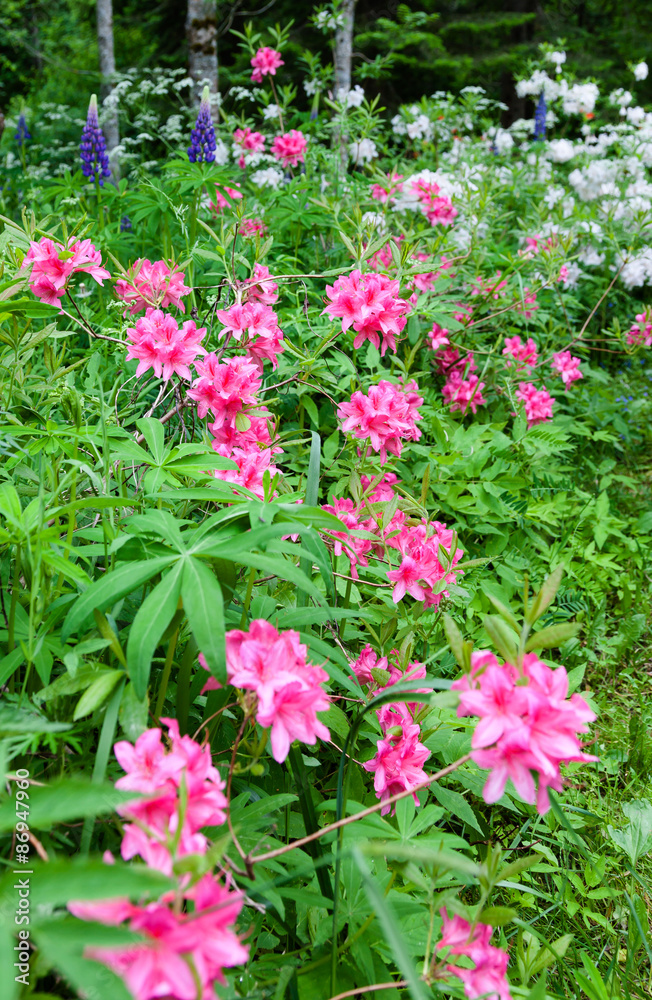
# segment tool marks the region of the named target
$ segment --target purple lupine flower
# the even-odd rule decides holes
[[[15,138],[19,147],[22,147],[23,143],[31,138],[31,135],[28,130],[24,114],[21,113],[19,117]]]
[[[98,180],[100,186],[103,186],[104,179],[110,177],[111,173],[104,135],[99,125],[96,94],[90,98],[87,120],[82,132],[80,147],[80,154],[82,162],[83,175],[91,180]]]
[[[128,232],[132,231],[132,225],[131,221],[129,217],[125,215],[121,218],[120,227],[120,232]]]
[[[212,121],[210,106],[209,88],[205,85],[195,126],[191,134],[191,144],[188,148],[188,155],[190,162],[213,162],[215,158],[216,144],[215,130]]]
[[[534,140],[545,140],[546,134],[546,122],[547,106],[544,92],[542,91],[540,95],[536,106],[534,118]]]

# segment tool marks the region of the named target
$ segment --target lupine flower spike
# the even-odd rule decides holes
[[[105,179],[111,176],[105,138],[99,125],[96,95],[93,94],[90,99],[86,123],[82,132],[80,147],[80,155],[82,162],[82,171],[85,177],[92,181],[97,180],[102,187]]]
[[[28,130],[24,114],[21,113],[19,117],[15,138],[18,146],[22,147],[25,141],[31,139],[31,135]]]
[[[534,120],[534,140],[545,140],[546,136],[546,116],[547,110],[545,94],[541,92],[536,106]]]
[[[200,107],[195,126],[191,134],[191,144],[188,148],[188,155],[190,162],[213,162],[215,158],[216,144],[216,137],[211,115],[209,89],[206,85],[203,90]]]

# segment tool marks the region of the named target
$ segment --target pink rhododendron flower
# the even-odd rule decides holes
[[[127,337],[132,342],[127,345],[127,360],[138,359],[136,375],[140,376],[153,367],[156,377],[167,381],[175,374],[189,381],[192,377],[189,367],[199,355],[205,355],[206,351],[200,344],[206,333],[206,328],[197,328],[193,320],[185,321],[180,329],[175,317],[148,306],[145,317],[138,318],[135,328],[127,329]]]
[[[497,300],[505,295],[505,290],[507,283],[507,279],[500,280],[502,271],[497,271],[495,277],[483,279],[482,277],[476,277],[474,286],[470,289],[472,298],[480,295]]]
[[[243,219],[238,226],[238,233],[244,237],[251,238],[258,236],[263,236],[269,229],[261,219]]]
[[[505,975],[509,959],[505,951],[489,944],[493,929],[490,925],[479,923],[473,926],[457,915],[450,919],[445,908],[440,913],[443,922],[441,939],[436,945],[436,950],[441,951],[448,949],[451,956],[465,956],[474,962],[474,969],[450,964],[446,964],[446,970],[463,982],[466,997],[470,1000],[477,1000],[482,997],[488,1000],[511,1000],[510,987]]]
[[[472,374],[465,380],[457,367],[450,371],[447,381],[442,390],[443,399],[450,405],[451,411],[460,410],[464,415],[469,409],[475,414],[478,406],[487,403],[481,392],[486,383],[479,381],[478,375]]]
[[[406,724],[401,727],[401,735],[388,735],[377,742],[377,753],[372,759],[364,763],[364,769],[374,774],[374,788],[379,799],[383,801],[400,792],[411,790],[428,779],[423,767],[431,752],[419,741],[420,727],[416,724]],[[390,805],[386,804],[381,811],[381,816],[390,812]],[[418,799],[414,791],[414,801],[418,806]]]
[[[70,241],[68,247],[43,236],[38,242],[32,241],[21,265],[21,270],[30,269],[30,289],[35,296],[48,304],[62,309],[60,301],[66,291],[69,280],[74,273],[85,273],[102,286],[105,278],[110,278],[109,272],[101,266],[102,257],[90,240]]]
[[[437,183],[419,179],[411,182],[411,189],[418,199],[421,211],[432,225],[450,226],[459,212],[453,206],[450,198],[440,195],[440,188]]]
[[[258,297],[249,295],[247,301],[241,304],[236,303],[227,310],[218,310],[216,316],[224,326],[218,336],[229,335],[241,343],[247,353],[261,368],[264,360],[270,360],[274,369],[277,367],[277,355],[284,350],[283,333],[278,324],[278,318],[275,312]]]
[[[579,367],[581,359],[571,355],[570,351],[563,351],[554,354],[551,366],[561,377],[565,387],[568,388],[575,381],[583,378],[583,374]]]
[[[280,53],[270,47],[266,46],[258,49],[254,56],[251,58],[250,63],[253,68],[251,80],[256,83],[261,83],[265,75],[276,75],[276,70],[284,64]]]
[[[184,285],[185,272],[178,271],[175,265],[170,266],[166,261],[160,260],[153,263],[146,259],[139,259],[127,270],[125,278],[119,278],[115,284],[115,295],[129,307],[124,313],[134,315],[140,311],[151,307],[164,309],[172,304],[185,313],[185,307],[181,298],[191,293],[192,288]]]
[[[373,543],[370,539],[357,537],[347,532],[330,531],[324,533],[334,541],[334,552],[336,556],[343,554],[350,560],[351,575],[356,579],[358,578],[357,565],[364,567],[369,564],[366,556],[372,549]],[[355,504],[349,499],[333,497],[331,505],[323,505],[322,509],[336,516],[351,531],[373,532],[376,523],[371,517],[364,520],[359,520],[359,513],[356,509]]]
[[[536,310],[538,310],[539,306],[536,301],[537,300],[537,296],[536,292],[530,292],[529,288],[526,285],[523,289],[523,296],[522,300],[519,298],[516,304],[516,311],[523,314],[527,319],[531,318]]]
[[[219,214],[226,208],[230,209],[233,208],[232,202],[243,198],[243,193],[236,188],[223,185],[221,190],[220,186],[216,185],[214,199],[209,202],[208,206],[213,214]]]
[[[460,323],[471,325],[470,321],[474,311],[472,306],[459,302],[455,304],[456,306],[456,310],[453,314],[453,318]]]
[[[293,129],[286,133],[274,138],[271,149],[273,154],[276,159],[283,163],[284,167],[290,167],[297,166],[299,162],[304,162],[307,145],[307,140],[303,133],[295,129]]]
[[[630,328],[627,334],[627,342],[628,346],[636,346],[642,344],[648,347],[652,345],[652,313],[648,307],[644,312],[636,315],[636,321]]]
[[[387,572],[388,579],[394,583],[393,599],[396,604],[408,593],[419,601],[423,601],[426,607],[437,606],[447,593],[442,584],[455,582],[457,575],[454,567],[464,554],[462,549],[453,549],[456,534],[444,524],[436,521],[428,522],[424,519],[418,526],[403,525],[396,534],[394,527],[386,539],[387,546],[397,550],[401,556],[400,568]],[[450,565],[443,566],[441,548],[449,553]]]
[[[234,142],[244,150],[251,152],[263,152],[266,140],[262,133],[253,131],[246,125],[245,127],[236,129],[233,135]]]
[[[405,177],[392,171],[387,177],[387,185],[374,184],[371,190],[371,197],[383,203],[394,200],[393,196],[403,190],[403,185],[401,182]]]
[[[525,344],[521,343],[521,338],[517,335],[505,338],[505,346],[503,349],[502,354],[514,359],[520,363],[517,367],[517,371],[523,370],[523,366],[527,366],[532,367],[536,366],[538,358],[537,351],[537,347],[533,339],[529,338]],[[507,361],[507,367],[511,366],[512,361]]]
[[[428,333],[429,345],[433,351],[437,351],[438,349],[449,345],[448,329],[442,327],[436,322],[434,322],[432,328]]]
[[[197,1000],[198,996],[207,1000],[214,997],[214,983],[225,984],[223,970],[247,962],[249,950],[242,943],[232,927],[242,907],[242,896],[222,886],[211,873],[207,873],[190,889],[184,891],[183,896],[193,907],[186,912],[174,910],[169,904],[160,901],[132,908],[128,916],[128,928],[144,937],[144,941],[115,947],[97,946],[86,949],[86,957],[102,962],[122,978],[136,1000],[153,1000],[164,997],[168,1000]],[[75,913],[81,904],[70,904]]]
[[[272,443],[268,422],[268,418],[248,415],[244,419],[240,417],[241,430],[236,426],[235,422],[224,422],[219,425],[208,423],[208,430],[214,436],[211,445],[216,452],[219,446],[226,446],[230,449],[240,447],[246,450],[255,450],[254,446],[260,446],[265,449],[270,447]],[[272,447],[272,454],[283,452],[281,447]]]
[[[377,349],[380,345],[382,357],[387,349],[396,350],[395,338],[404,328],[409,305],[407,301],[398,297],[399,282],[383,274],[373,273],[363,274],[357,269],[349,275],[342,275],[330,286],[326,286],[326,293],[331,302],[323,310],[334,318],[342,318],[342,333],[352,327],[356,333],[353,347],[358,348],[368,339]]]
[[[245,280],[244,285],[246,289],[245,295],[247,301],[251,301],[256,300],[266,305],[273,305],[278,299],[278,284],[276,283],[267,266],[256,263],[251,277]]]
[[[385,502],[393,499],[395,492],[394,486],[400,482],[395,473],[387,473],[382,476],[375,477],[372,479],[364,474],[361,477],[361,484],[366,494],[371,487],[372,491],[368,493],[367,498],[370,503]]]
[[[360,391],[353,392],[350,402],[340,404],[337,411],[344,433],[352,432],[356,438],[369,440],[369,447],[379,453],[383,465],[387,460],[388,451],[400,458],[403,440],[419,440],[421,433],[415,423],[421,419],[418,409],[424,399],[418,395],[416,383],[411,381],[399,386],[382,379],[377,385],[371,387],[367,396]]]
[[[490,771],[483,793],[486,802],[493,803],[502,797],[509,778],[523,800],[536,805],[539,812],[544,813],[550,808],[547,788],[562,789],[561,764],[571,761],[589,761],[597,759],[584,753],[577,734],[585,732],[588,723],[596,717],[581,695],[574,694],[568,699],[568,675],[563,667],[552,669],[539,660],[533,652],[524,655],[522,671],[508,663],[501,666],[492,654],[482,652],[475,661],[472,674],[454,682],[452,688],[460,692],[459,716],[476,715],[480,718],[472,736],[473,758],[479,766]],[[538,791],[534,776],[538,777]]]
[[[232,423],[239,412],[247,406],[255,405],[257,401],[256,394],[262,385],[257,366],[245,356],[235,356],[221,363],[213,352],[195,364],[198,376],[187,393],[188,397],[196,401],[198,405],[198,415],[201,419],[210,411],[214,417],[213,426],[219,428],[226,422]]]
[[[294,630],[277,631],[268,621],[256,619],[250,623],[249,631],[233,630],[226,633],[227,674],[230,684],[246,691],[253,691],[257,698],[256,721],[265,728],[271,728],[272,755],[277,762],[284,761],[294,740],[313,745],[319,739],[330,740],[329,730],[317,717],[317,713],[328,709],[330,701],[322,686],[329,676],[322,668],[307,662],[307,647],[300,642],[299,634]],[[209,690],[218,686],[212,677],[202,690]],[[200,662],[206,668],[205,659],[200,654]]]
[[[273,453],[271,449],[261,449],[256,445],[252,446],[249,442],[242,441],[240,446],[234,446],[222,444],[213,445],[214,450],[225,457],[232,459],[237,466],[237,470],[216,470],[214,474],[216,478],[232,484],[236,487],[243,486],[261,499],[265,499],[264,480],[265,473],[268,472],[271,479],[281,471],[272,463]],[[273,496],[278,495],[275,490]]]
[[[520,383],[516,390],[516,396],[524,403],[526,419],[529,427],[552,419],[552,405],[555,401],[544,386],[539,390],[531,383]]]

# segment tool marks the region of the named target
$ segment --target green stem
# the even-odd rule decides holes
[[[110,752],[114,739],[120,705],[125,684],[125,681],[120,681],[108,702],[103,722],[91,780],[93,784],[101,784],[104,779]],[[80,852],[82,856],[87,856],[89,852],[95,816],[87,816],[83,827],[80,846]]]
[[[247,589],[245,597],[240,625],[240,629],[244,629],[247,623],[248,613],[252,595],[256,571],[255,567],[251,567],[248,580]]]
[[[12,590],[8,624],[8,638],[7,653],[11,652],[14,648],[15,615],[20,581],[21,557],[21,546],[17,544],[16,549],[14,573],[12,583]]]
[[[190,703],[190,681],[192,666],[198,650],[197,644],[194,639],[190,638],[185,649],[178,674],[177,685],[177,710],[176,715],[181,735],[187,734]]]
[[[177,628],[172,635],[170,639],[160,685],[158,693],[154,715],[158,720],[162,712],[169,681],[173,659],[179,634],[179,629]]]

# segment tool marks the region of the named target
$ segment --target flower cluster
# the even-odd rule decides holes
[[[323,669],[307,662],[307,647],[300,642],[299,634],[294,630],[277,631],[268,621],[256,619],[250,623],[249,631],[233,630],[226,633],[227,676],[230,684],[256,696],[253,703],[245,698],[246,709],[264,729],[270,728],[272,755],[277,762],[284,761],[294,740],[313,745],[319,739],[330,740],[329,730],[317,717],[317,712],[328,711],[330,699],[321,686],[329,677]],[[218,688],[218,682],[209,677],[203,691]],[[206,660],[200,654],[200,661],[205,668]]]
[[[579,370],[580,358],[572,356],[569,350],[554,353],[551,364],[552,368],[560,375],[566,389],[575,381],[583,378],[583,373]],[[649,332],[651,332],[650,341],[652,344],[652,326]]]
[[[212,120],[210,104],[210,95],[208,86],[204,86],[200,106],[195,126],[191,133],[191,143],[187,150],[189,161],[193,163],[198,162],[214,162],[217,147],[215,131]]]
[[[403,512],[397,511],[387,532],[386,545],[399,553],[401,560],[398,569],[388,571],[387,576],[390,582],[394,583],[393,599],[396,604],[408,593],[418,601],[423,602],[425,607],[437,607],[443,597],[448,596],[445,586],[456,582],[457,574],[454,568],[463,555],[463,550],[456,548],[457,537],[454,531],[441,522],[423,520],[417,525],[407,524]]]
[[[209,872],[192,885],[187,874],[178,878],[178,890],[145,905],[133,904],[128,898],[68,903],[69,910],[79,918],[116,926],[124,923],[143,940],[119,946],[97,946],[86,949],[86,955],[106,965],[123,979],[136,1000],[152,1000],[164,996],[176,1000],[196,1000],[196,996],[214,997],[214,983],[224,983],[223,969],[245,963],[249,953],[232,927],[242,907],[242,896],[224,886]],[[210,844],[200,829],[225,823],[226,815],[225,785],[211,761],[210,748],[180,734],[176,720],[161,719],[168,729],[169,748],[164,745],[161,728],[146,730],[133,745],[125,740],[114,745],[115,755],[127,774],[116,782],[116,788],[141,793],[143,797],[120,806],[119,811],[126,821],[120,853],[125,860],[139,856],[150,866],[172,877],[174,861],[190,854],[205,855]]]
[[[326,286],[326,295],[330,301],[323,311],[334,318],[342,318],[342,333],[352,327],[355,332],[354,347],[359,348],[367,339],[378,349],[382,335],[381,356],[389,349],[396,351],[395,337],[399,335],[405,326],[410,303],[399,297],[399,282],[379,273],[362,274],[358,269],[349,274],[340,276],[332,286]]]
[[[516,396],[524,405],[528,428],[552,419],[552,405],[555,401],[546,388],[537,389],[532,383],[524,382],[516,388]]]
[[[233,304],[228,310],[218,310],[216,314],[223,327],[220,332],[220,337],[226,335],[240,343],[250,358],[262,369],[263,361],[268,359],[275,370],[278,364],[277,355],[284,351],[283,332],[278,325],[278,317],[274,310],[258,297],[250,292],[247,302]]]
[[[381,463],[386,463],[388,452],[400,458],[403,441],[409,440],[418,441],[422,434],[415,422],[421,419],[418,408],[423,402],[414,380],[398,385],[382,379],[377,385],[370,386],[368,396],[359,391],[353,393],[350,401],[339,405],[337,414],[344,432],[352,432],[356,438],[369,441],[369,447],[380,454]]]
[[[181,298],[191,293],[192,289],[184,284],[185,272],[179,271],[175,265],[162,260],[151,262],[147,259],[138,258],[128,270],[125,277],[117,279],[114,290],[116,297],[125,302],[127,308],[124,313],[133,315],[149,307],[165,309],[172,305],[185,312],[185,306]]]
[[[265,75],[276,75],[276,70],[284,64],[280,53],[270,47],[266,46],[258,49],[250,61],[253,71],[251,75],[251,80],[256,83],[261,83]]]
[[[206,333],[206,328],[197,328],[193,320],[185,321],[180,328],[175,318],[159,309],[148,307],[145,316],[138,319],[135,327],[127,329],[127,336],[130,342],[127,348],[127,360],[138,359],[136,375],[140,376],[153,367],[155,377],[168,381],[174,374],[189,381],[192,377],[189,367],[199,355],[206,355],[206,350],[200,344]]]
[[[561,764],[573,761],[588,761],[597,759],[584,753],[577,735],[586,731],[587,724],[596,717],[581,695],[574,694],[568,699],[568,677],[564,667],[552,669],[538,659],[535,653],[525,653],[521,667],[506,663],[501,665],[490,651],[475,651],[471,658],[471,672],[452,684],[453,689],[459,691],[458,716],[479,716],[472,738],[472,757],[479,766],[491,772],[482,793],[487,803],[497,802],[504,793],[507,780],[511,779],[523,801],[537,805],[538,813],[545,813],[550,808],[548,789],[562,790]]]
[[[202,361],[198,361],[195,366],[198,376],[187,393],[188,397],[197,402],[198,417],[203,418],[210,411],[214,419],[213,427],[219,429],[226,423],[234,424],[237,416],[246,406],[256,405],[256,394],[262,385],[258,367],[245,356],[239,355],[220,362],[215,353],[209,353]]]
[[[286,167],[296,167],[300,162],[304,162],[307,145],[307,140],[303,133],[296,129],[292,129],[287,133],[275,137],[272,143],[271,149],[274,157]]]
[[[535,367],[538,359],[537,346],[532,338],[528,338],[525,344],[521,343],[521,338],[517,335],[505,338],[505,346],[503,349],[502,354],[519,362],[516,370],[520,371],[524,370],[524,366]],[[512,361],[506,361],[507,367],[511,367]]]
[[[111,176],[105,138],[99,125],[96,95],[92,95],[89,104],[87,119],[82,132],[80,147],[80,157],[82,161],[82,172],[84,176],[92,181],[96,181],[102,187],[105,179]]]
[[[490,925],[479,923],[470,924],[459,916],[449,917],[445,907],[440,913],[442,920],[442,936],[436,947],[436,951],[447,951],[447,956],[466,957],[474,963],[473,969],[449,963],[445,966],[447,972],[461,980],[463,984],[466,997],[472,1000],[485,996],[493,1000],[511,1000],[510,986],[505,976],[509,959],[507,953],[502,949],[489,944],[494,929]]]
[[[627,345],[632,346],[641,345],[652,346],[652,316],[649,308],[643,312],[636,315],[636,321],[630,328],[627,334]]]
[[[363,765],[365,770],[374,774],[374,788],[379,799],[384,802],[392,796],[403,791],[411,791],[428,779],[423,767],[431,752],[419,741],[421,730],[414,717],[419,707],[418,703],[407,703],[398,701],[385,704],[376,713],[383,736],[377,742],[376,755]],[[399,682],[422,679],[426,677],[425,666],[420,663],[409,663],[405,672],[399,667],[397,650],[392,650],[390,658],[377,656],[370,646],[366,646],[352,667],[355,676],[375,694],[386,691]],[[382,816],[390,812],[390,804],[385,804],[381,811]],[[413,793],[415,804],[419,804],[415,791]]]
[[[24,143],[32,138],[31,134],[28,129],[25,117],[25,115],[21,112],[18,122],[16,131],[14,137],[18,146],[22,147]]]
[[[38,242],[31,241],[20,270],[30,269],[30,289],[37,298],[51,305],[61,309],[60,301],[66,292],[71,276],[76,273],[88,274],[101,286],[105,278],[110,278],[109,272],[101,265],[102,261],[101,254],[89,240],[81,240],[69,241],[68,246],[56,242],[43,236]]]
[[[451,199],[441,195],[441,187],[435,182],[424,179],[419,179],[412,182],[412,191],[417,198],[421,212],[428,220],[432,226],[438,225],[451,226],[458,213],[457,209],[453,207]]]

